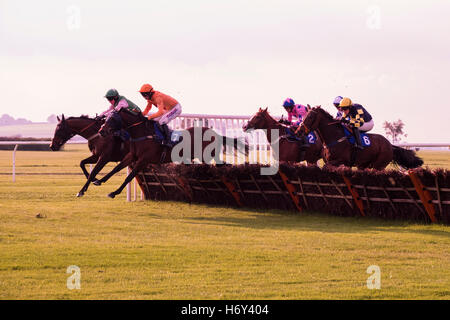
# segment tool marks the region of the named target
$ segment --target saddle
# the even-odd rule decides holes
[[[182,138],[181,130],[173,130],[169,128],[169,132],[171,139],[172,143],[175,144],[181,142]],[[164,138],[164,134],[161,130],[159,126],[155,121],[154,123],[154,136],[157,141],[161,143],[163,142]]]
[[[306,141],[304,139],[304,137],[300,137],[296,134],[295,133],[296,129],[295,127],[291,129],[289,126],[287,129],[286,127],[286,137],[289,142],[299,142],[303,144],[305,142],[311,145],[316,143],[317,137],[314,132],[310,132],[306,137]]]
[[[345,136],[349,142],[351,144],[355,147],[352,148],[350,159],[350,166],[354,166],[358,152],[359,151],[363,151],[356,148],[356,142],[355,137],[351,129],[346,126],[342,124],[342,125],[344,129]],[[365,133],[364,132],[360,132],[361,142],[363,148],[370,147],[371,143],[369,136]]]
[[[343,125],[345,135],[348,141],[353,145],[357,144],[356,143],[355,138],[351,129],[347,128],[347,126]],[[368,147],[371,145],[371,141],[369,135],[364,132],[360,132],[361,139],[362,145],[364,148]]]
[[[113,136],[119,139],[123,142],[125,142],[129,141],[131,137],[129,133],[123,129],[121,129],[114,132],[113,131]]]

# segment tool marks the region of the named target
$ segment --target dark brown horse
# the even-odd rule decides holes
[[[271,117],[267,110],[260,108],[258,112],[244,125],[243,130],[247,131],[251,129],[266,129],[265,132],[267,139],[271,144],[273,143],[270,129],[278,129],[280,138],[279,143],[279,162],[300,162],[306,160],[309,165],[316,165],[318,160],[322,157],[322,142],[317,138],[315,143],[306,148],[302,148],[299,141],[291,141],[288,139],[287,126],[280,123]],[[276,150],[276,147],[271,149]]]
[[[191,160],[195,158],[202,159],[202,155],[209,150],[212,158],[217,157],[216,151],[221,152],[226,145],[232,146],[233,150],[243,152],[246,156],[248,153],[248,145],[245,143],[235,138],[226,137],[218,134],[208,127],[192,127],[185,130],[181,131],[182,140],[169,149],[162,146],[160,141],[156,137],[154,121],[148,120],[141,114],[136,115],[131,113],[125,109],[112,112],[102,126],[99,132],[101,136],[109,136],[121,128],[127,131],[131,135],[130,144],[130,153],[108,174],[99,182],[104,182],[112,175],[127,166],[131,164],[132,170],[123,183],[117,190],[107,195],[112,198],[121,193],[127,184],[141,171],[149,165],[156,165],[171,162],[179,159],[172,159],[173,154],[172,150],[178,147],[182,144],[188,146],[190,154],[182,148],[180,153],[175,152],[175,156],[182,155],[178,158],[188,159]],[[214,144],[218,145],[219,149],[209,147]],[[183,141],[189,137],[190,141]]]
[[[77,195],[79,197],[83,196],[91,182],[96,182],[95,177],[108,162],[113,161],[121,161],[129,151],[129,143],[123,143],[117,138],[112,136],[106,137],[101,137],[98,133],[102,123],[101,120],[92,119],[86,116],[65,118],[63,114],[61,120],[58,116],[58,123],[55,130],[54,136],[50,145],[51,150],[57,151],[71,138],[77,134],[88,140],[88,147],[92,154],[91,156],[81,161],[80,166],[87,179],[87,181]],[[89,174],[85,166],[87,164],[95,164],[96,164],[91,173]]]
[[[324,158],[326,165],[336,166],[343,165],[351,167],[356,165],[359,169],[372,168],[382,171],[392,161],[404,168],[409,169],[418,167],[422,165],[423,161],[415,155],[413,151],[394,146],[384,137],[378,134],[368,134],[370,141],[370,145],[361,150],[356,150],[346,137],[343,125],[326,111],[319,106],[310,110],[299,128],[299,132],[306,133],[313,131],[317,131],[325,147]]]

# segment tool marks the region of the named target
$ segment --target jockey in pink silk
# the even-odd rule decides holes
[[[283,107],[285,108],[288,113],[288,122],[297,127],[301,124],[304,118],[308,112],[308,108],[306,106],[299,104],[295,104],[295,103],[292,98],[288,98],[283,102]],[[292,121],[293,117],[297,119],[297,121],[293,122]]]
[[[309,110],[306,106],[299,104],[295,104],[295,103],[292,98],[287,98],[283,103],[283,107],[285,108],[288,113],[288,121],[292,126],[299,127],[303,121],[304,117],[305,117]],[[306,136],[302,136],[300,138],[302,146],[300,147],[307,148],[310,146],[308,140]],[[294,122],[292,122],[292,120],[293,116],[294,117],[298,120]],[[304,149],[302,152],[304,158]]]

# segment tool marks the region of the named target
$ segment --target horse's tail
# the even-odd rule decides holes
[[[416,155],[414,151],[405,149],[397,146],[392,146],[393,150],[393,161],[396,165],[397,164],[406,169],[411,169],[419,167],[423,164],[423,160],[417,156]]]
[[[222,136],[223,147],[226,148],[227,145],[233,147],[233,151],[237,151],[244,154],[246,156],[248,156],[249,152],[249,146],[247,142],[248,141],[245,141],[243,137],[234,138],[232,137]],[[242,149],[241,145],[242,146],[244,147]]]

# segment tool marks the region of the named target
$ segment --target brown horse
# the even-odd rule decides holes
[[[265,109],[260,108],[258,112],[243,126],[243,130],[247,131],[251,129],[267,129],[265,132],[267,139],[271,144],[273,143],[270,129],[277,129],[280,131],[279,148],[279,162],[300,162],[306,160],[309,165],[316,165],[318,160],[322,157],[322,142],[317,138],[315,143],[306,148],[302,148],[299,141],[292,141],[288,140],[287,126],[280,123],[271,117],[267,111],[267,108]],[[276,150],[276,147],[271,149]]]
[[[98,133],[103,136],[109,136],[121,128],[127,131],[131,137],[130,152],[113,170],[103,178],[107,178],[129,165],[132,165],[132,170],[123,183],[117,190],[107,195],[112,198],[121,193],[125,187],[137,174],[149,165],[156,165],[164,163],[172,162],[172,149],[177,147],[177,144],[170,148],[164,147],[156,137],[154,121],[148,120],[141,114],[136,115],[131,113],[125,109],[113,112],[112,111]],[[218,134],[207,127],[192,127],[180,132],[183,139],[190,138],[190,141],[179,140],[178,144],[184,144],[189,146],[188,149],[193,151],[190,155],[184,153],[186,150],[181,149],[181,158],[185,159],[189,156],[189,160],[200,157],[200,160],[206,148],[215,143],[221,144],[220,153],[226,145],[232,146],[233,150],[248,154],[248,145],[237,139],[224,136]],[[210,155],[214,158],[218,156],[215,151],[215,148],[207,148],[211,151]],[[197,150],[200,144],[202,150]],[[211,138],[207,141],[207,136]],[[99,182],[107,181],[103,179]]]
[[[325,147],[324,158],[326,165],[336,166],[343,165],[351,167],[356,165],[359,169],[372,168],[382,171],[392,161],[396,164],[404,168],[409,169],[418,167],[422,165],[423,161],[415,155],[413,151],[394,146],[384,137],[378,134],[368,134],[370,141],[370,145],[361,150],[355,150],[354,146],[349,142],[344,132],[344,128],[340,122],[332,117],[327,111],[318,106],[309,111],[303,122],[299,128],[299,132],[306,133],[313,131],[317,131]]]
[[[108,137],[101,137],[98,133],[102,123],[101,120],[92,119],[86,116],[65,118],[63,114],[61,120],[58,116],[58,123],[55,130],[54,136],[50,145],[51,151],[57,151],[71,138],[77,134],[88,140],[88,147],[92,154],[91,156],[81,161],[80,166],[87,179],[87,181],[77,195],[79,197],[83,196],[91,182],[96,182],[95,177],[108,162],[113,161],[121,161],[129,151],[129,143],[123,143],[117,138],[112,136]],[[89,174],[85,166],[87,164],[95,164],[96,164],[91,173]]]

